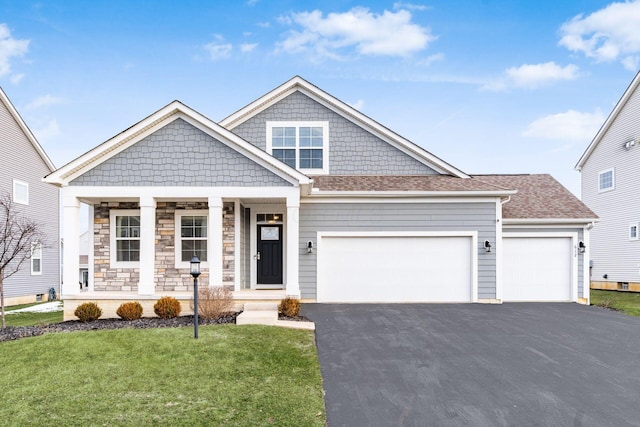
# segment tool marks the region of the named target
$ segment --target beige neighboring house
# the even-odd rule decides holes
[[[601,289],[640,292],[640,94],[640,72],[634,78],[600,129],[577,163],[576,169],[581,172],[582,201],[601,218],[594,224],[591,234],[591,289]]]
[[[33,246],[31,259],[23,265],[20,271],[5,280],[4,285],[5,302],[7,306],[37,301],[46,300],[52,287],[58,295],[60,288],[60,278],[59,189],[42,181],[44,177],[54,171],[55,167],[3,90],[0,87],[0,194],[8,193],[12,198],[14,205],[21,214],[39,223],[47,241]]]

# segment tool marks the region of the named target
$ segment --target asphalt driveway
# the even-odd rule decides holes
[[[304,304],[302,313],[316,323],[316,337],[326,396],[328,427],[347,426],[628,426],[640,426],[640,319],[599,308],[567,303],[512,303],[499,305],[430,305],[424,304],[368,305]]]

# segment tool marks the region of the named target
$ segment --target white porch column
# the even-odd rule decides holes
[[[79,231],[80,203],[77,197],[69,196],[63,194],[64,239],[63,256],[63,282],[60,292],[63,298],[68,295],[75,295],[80,293],[80,287],[78,278],[79,270]]]
[[[139,273],[138,294],[143,295],[153,295],[155,292],[155,280],[154,276],[155,270],[155,213],[156,203],[153,197],[146,196],[140,198],[139,204],[140,208],[140,262]]]
[[[223,286],[223,203],[221,197],[208,197],[208,203],[209,212],[208,219],[209,236],[208,243],[209,284],[209,286]]]
[[[287,256],[286,271],[286,295],[300,299],[299,274],[299,211],[300,202],[299,197],[287,197],[287,217],[286,221],[287,225],[286,252]]]

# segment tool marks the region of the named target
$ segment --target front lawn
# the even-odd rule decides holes
[[[2,402],[0,406],[0,420],[7,425],[47,425],[66,426],[89,425],[130,426],[170,425],[193,426],[203,425],[228,426],[325,426],[325,419],[321,376],[312,332],[281,328],[257,326],[213,325],[200,327],[199,340],[193,339],[191,328],[177,328],[138,330],[133,329],[49,334],[38,337],[0,343],[0,354]]]
[[[640,317],[640,293],[599,290],[591,290],[591,304],[620,311],[628,315]]]
[[[63,322],[63,311],[55,311],[53,312],[24,312],[9,314],[11,312],[6,312],[5,319],[7,326],[30,326],[45,325]]]

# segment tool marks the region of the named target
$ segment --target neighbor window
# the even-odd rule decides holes
[[[207,262],[208,258],[208,252],[207,248],[208,242],[208,218],[207,211],[184,211],[182,212],[176,212],[176,242],[175,246],[176,254],[176,265],[179,267],[188,267],[190,261],[194,255],[198,256],[201,262]]]
[[[328,173],[328,122],[269,122],[267,125],[268,145],[267,149],[274,157],[294,168],[309,172],[322,173]]]
[[[31,247],[31,275],[42,275],[42,245],[39,243],[33,243]]]
[[[29,204],[29,184],[25,182],[17,180],[13,180],[13,201],[16,203],[27,205]]]
[[[141,236],[140,215],[139,211],[135,210],[111,210],[110,214],[111,232],[111,257],[112,263],[122,263],[121,266],[137,266],[140,260],[140,240]]]
[[[629,239],[632,240],[638,240],[638,225],[636,224],[631,224],[629,227]]]
[[[598,178],[599,192],[609,191],[614,189],[614,169],[609,169],[599,173]]]

